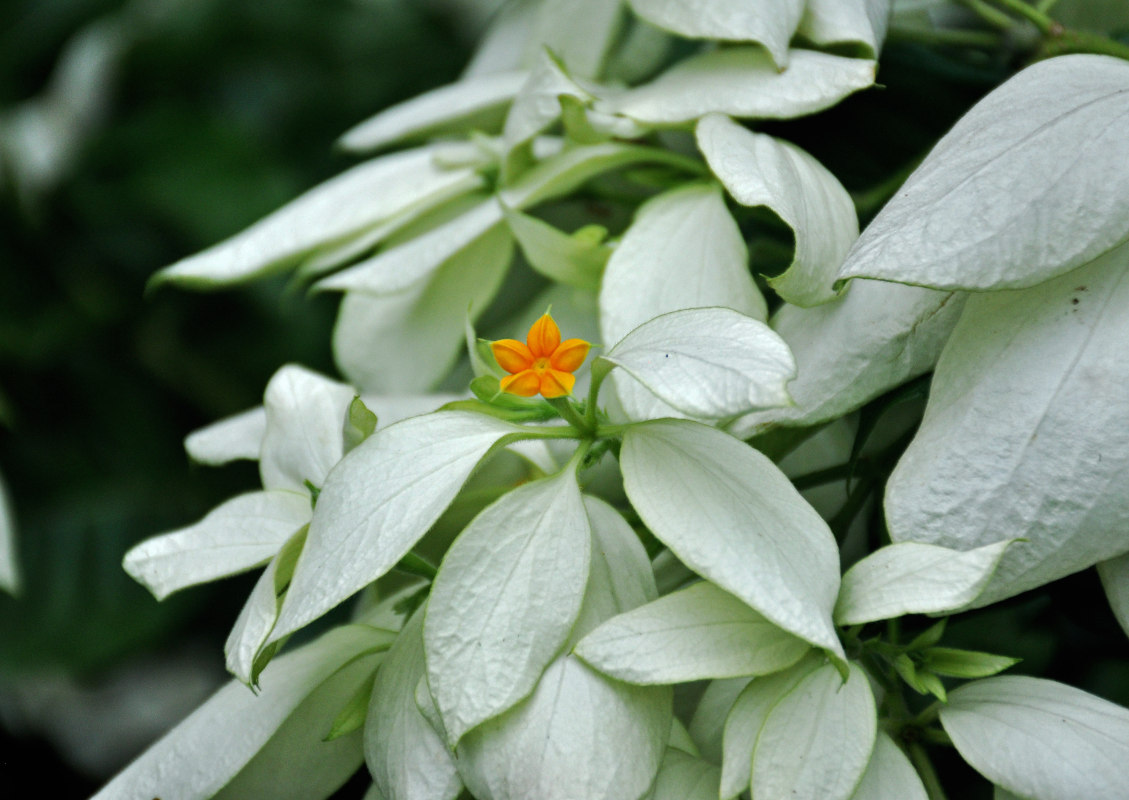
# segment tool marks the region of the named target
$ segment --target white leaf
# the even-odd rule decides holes
[[[373,256],[319,281],[315,286],[319,290],[359,291],[374,294],[390,294],[403,291],[419,284],[437,271],[443,264],[486,234],[501,222],[503,217],[501,206],[493,196],[472,195],[466,198],[450,211],[454,216],[432,228],[381,251]]]
[[[650,83],[596,103],[597,110],[621,114],[642,122],[665,124],[690,122],[711,112],[718,112],[740,118],[791,118],[817,112],[834,105],[852,93],[874,83],[875,61],[846,58],[809,50],[790,50],[787,69],[779,71],[767,51],[757,46],[725,48],[690,57],[676,64]]]
[[[855,792],[852,796],[852,800],[928,800],[928,796],[919,776],[907,757],[885,731],[878,731],[871,759]]]
[[[842,657],[842,648],[830,617],[839,585],[839,551],[829,528],[773,463],[755,449],[713,428],[683,420],[662,420],[630,426],[624,437],[620,453],[625,487],[632,504],[653,533],[689,567],[740,599],[785,630]]]
[[[1005,540],[968,551],[962,551],[914,542],[902,542],[883,547],[857,562],[844,574],[835,611],[835,622],[841,625],[852,625],[897,617],[912,613],[937,613],[956,610],[973,602],[991,578],[1004,552],[1016,540]]]
[[[544,0],[538,4],[538,13],[527,46],[538,52],[546,48],[555,54],[572,74],[585,78],[596,78],[601,71],[609,50],[617,39],[623,16],[621,0]]]
[[[601,672],[630,683],[649,684],[677,683],[705,679],[766,674],[783,669],[796,661],[811,648],[808,643],[778,628],[738,599],[707,582],[701,582],[609,620],[584,638],[575,649],[576,654]]]
[[[220,466],[235,460],[257,460],[260,454],[263,436],[266,428],[266,410],[260,406],[225,418],[195,431],[186,437],[184,443],[185,450],[193,461],[209,466]]]
[[[667,313],[650,320],[623,337],[603,358],[622,368],[664,402],[684,413],[704,419],[729,418],[751,409],[790,404],[785,384],[795,376],[795,361],[783,341],[764,323],[727,308],[695,308]]]
[[[726,719],[736,699],[750,682],[752,678],[743,677],[710,681],[700,700],[688,727],[688,731],[704,758],[712,763],[720,764],[722,760],[723,731]],[[751,753],[752,741],[748,752]]]
[[[474,76],[431,90],[388,108],[347,131],[339,140],[338,145],[349,151],[360,152],[374,150],[407,138],[425,138],[439,133],[475,130],[497,130],[508,106],[529,75],[523,71],[508,71]]]
[[[455,800],[462,788],[451,754],[421,713],[415,699],[416,689],[425,672],[424,647],[422,635],[423,613],[421,609],[407,622],[377,674],[370,700],[364,735],[365,759],[378,791],[384,800]]]
[[[481,800],[575,800],[579,798],[599,798],[603,800],[636,800],[651,786],[664,753],[671,723],[671,691],[669,687],[638,687],[606,679],[572,656],[560,657],[547,668],[532,696],[499,717],[490,720],[463,736],[458,752],[459,769],[471,793]]]
[[[941,722],[963,758],[993,782],[1021,796],[1049,800],[1116,800],[1123,797],[1129,782],[1129,710],[1072,687],[1052,681],[1022,676],[1003,676],[974,681],[954,690],[940,713]]]
[[[646,800],[717,800],[720,772],[718,768],[706,761],[670,747],[664,757],[652,791]]]
[[[875,703],[868,678],[859,666],[851,663],[849,679],[844,683],[837,669],[828,663],[807,676],[772,708],[758,737],[752,763],[752,796],[769,798],[786,797],[802,800],[845,800],[851,796],[862,777],[873,752],[877,729]]]
[[[276,554],[284,542],[311,518],[310,497],[294,492],[278,490],[247,493],[223,502],[194,525],[148,539],[127,551],[122,567],[136,580],[144,584],[159,600],[180,589],[242,572],[264,563]]]
[[[467,79],[530,67],[540,50],[535,51],[531,49],[532,32],[540,6],[528,4],[514,4],[506,3],[494,10],[469,62],[463,70],[462,78]]]
[[[275,797],[297,800],[327,797],[356,770],[362,761],[360,736],[354,735],[323,742],[337,712],[372,674],[381,654],[364,655],[373,645],[373,630],[360,626],[336,628],[309,645],[276,659],[263,674],[262,691],[257,695],[236,680],[229,683],[127,767],[96,795],[97,800],[134,800],[138,798]]]
[[[788,61],[788,45],[800,21],[804,6],[804,0],[697,0],[630,0],[631,7],[639,16],[660,27],[685,37],[729,41],[751,41],[764,45],[778,66],[785,67]]]
[[[570,648],[606,620],[654,600],[658,594],[653,571],[645,550],[635,532],[615,509],[596,497],[585,495],[584,502],[592,534],[591,557],[587,586],[579,615],[569,637],[566,648]]]
[[[668,312],[694,307],[725,306],[757,319],[766,318],[766,304],[749,273],[747,248],[736,224],[728,212],[718,186],[709,184],[693,184],[664,193],[644,203],[605,268],[600,296],[600,322],[603,341],[611,346],[647,320]],[[678,414],[629,377],[612,374],[612,379],[624,408],[632,418],[674,416]]]
[[[854,43],[862,44],[872,57],[876,57],[886,34],[891,8],[891,0],[808,0],[798,31],[801,36],[820,46]]]
[[[728,426],[731,433],[744,439],[778,425],[804,426],[835,419],[933,367],[963,307],[965,295],[883,282],[855,279],[844,297],[809,310],[791,305],[780,307],[770,324],[790,348],[798,364],[798,377],[787,386],[795,406],[752,412]]]
[[[750,785],[753,755],[760,732],[772,708],[802,680],[820,666],[822,660],[813,654],[784,671],[752,680],[735,699],[724,718],[724,729],[721,758],[722,768],[719,796],[723,800],[729,800],[748,790]]]
[[[361,291],[349,292],[342,301],[334,333],[334,356],[340,368],[352,381],[370,391],[427,391],[448,375],[462,348],[465,322],[468,316],[477,318],[495,295],[512,260],[513,238],[504,226],[497,226],[453,254],[420,284],[394,294],[371,295]]]
[[[769,283],[787,302],[806,307],[826,302],[837,296],[833,287],[837,271],[858,235],[858,222],[853,200],[839,181],[812,156],[789,142],[764,134],[754,133],[721,114],[710,114],[699,121],[696,131],[698,145],[711,169],[735,200],[745,206],[767,206],[793,230],[796,248],[792,264],[782,275],[769,279]]]
[[[1030,540],[1007,551],[991,582],[974,604],[980,606],[1048,582],[1125,552],[1129,517],[1129,392],[1129,364],[1120,351],[1129,334],[1129,245],[1069,274],[1027,290],[973,294],[937,365],[923,424],[889,479],[886,497],[887,520],[894,541],[922,541],[966,551],[1007,537]]]
[[[1032,286],[1085,264],[1129,238],[1129,196],[1119,188],[1129,176],[1129,140],[1122,133],[1129,115],[1129,64],[1116,57],[1084,54],[1063,56],[1038,62],[999,87],[969,111],[941,141],[864,232],[839,273],[841,279],[863,276],[941,288],[996,289]]]
[[[450,411],[414,417],[378,431],[344,457],[331,472],[319,496],[316,512],[272,639],[277,640],[312,621],[391,569],[426,532],[450,503],[477,464],[493,446],[509,434],[520,433],[522,429],[491,417],[474,413]]]
[[[281,489],[308,494],[307,482],[320,487],[329,471],[342,457],[344,450],[343,427],[347,409],[356,393],[353,388],[296,365],[286,365],[278,370],[269,381],[264,393],[265,427],[261,442],[259,465],[263,486],[268,489]]]
[[[574,81],[551,54],[547,51],[541,53],[534,67],[523,84],[507,114],[503,131],[504,150],[508,153],[546,130],[562,116],[560,97],[564,95],[587,101],[591,96]]]
[[[254,668],[255,659],[262,649],[277,619],[278,610],[277,571],[279,564],[279,556],[275,555],[264,569],[248,597],[224,645],[226,669],[239,681],[250,686],[255,681]]]
[[[1112,559],[1098,563],[1097,567],[1101,582],[1114,615],[1125,632],[1129,636],[1129,553]]]
[[[16,558],[15,516],[12,510],[5,484],[2,476],[0,476],[0,588],[14,594],[20,590],[20,574]]]
[[[578,616],[588,578],[591,543],[590,528],[573,469],[567,468],[555,477],[526,484],[504,495],[478,515],[448,549],[432,587],[424,630],[429,685],[452,746],[471,728],[507,710],[531,692],[547,665],[563,647]]]
[[[443,170],[433,164],[433,147],[425,147],[384,156],[364,163],[314,188],[235,236],[162,270],[152,280],[156,282],[172,281],[182,285],[206,288],[245,281],[294,262],[319,247],[334,244],[435,195],[446,196],[451,185],[463,185],[469,179],[480,183],[481,179],[468,169]]]

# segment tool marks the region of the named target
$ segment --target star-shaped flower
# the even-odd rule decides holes
[[[576,379],[572,373],[583,364],[591,344],[581,339],[569,339],[562,342],[559,328],[547,312],[530,327],[526,344],[510,338],[493,342],[492,351],[499,365],[511,374],[500,381],[501,391],[529,398],[539,393],[549,399],[565,396],[571,393]]]

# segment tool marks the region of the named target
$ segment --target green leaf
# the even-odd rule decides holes
[[[1077,689],[1048,680],[1021,676],[1003,676],[974,681],[951,692],[948,705],[940,710],[940,721],[962,757],[986,778],[1020,796],[1062,800],[1077,798],[1117,798],[1129,783],[1129,710]]]
[[[1129,394],[1120,388],[1129,384],[1129,363],[1119,352],[1129,334],[1129,319],[1121,310],[1129,306],[1129,244],[1072,273],[1025,290],[973,294],[938,363],[922,425],[889,479],[884,505],[892,540],[926,542],[959,550],[971,550],[1005,538],[1026,538],[1024,544],[1008,549],[992,579],[974,604],[981,606],[1049,582],[1125,552],[1124,526],[1129,517]]]
[[[593,667],[611,676],[631,683],[650,684],[677,683],[704,679],[766,674],[780,670],[794,663],[810,649],[808,643],[778,628],[738,599],[707,582],[701,582],[624,614],[614,617],[581,640],[574,652]]]
[[[365,681],[358,686],[356,692],[344,705],[338,713],[323,741],[329,742],[358,730],[364,725],[372,691],[372,681]]]
[[[527,78],[526,71],[505,71],[468,77],[426,92],[384,110],[347,131],[337,143],[340,147],[353,152],[372,151],[407,138],[420,139],[444,133],[478,130],[498,130],[508,107]]]
[[[126,553],[122,567],[136,580],[145,585],[159,600],[183,588],[240,573],[266,563],[295,532],[309,521],[311,513],[309,497],[295,492],[277,490],[245,493],[222,503],[193,525],[148,539]]]
[[[385,798],[427,798],[431,800],[455,800],[463,788],[454,761],[445,744],[424,717],[416,701],[416,688],[426,672],[422,629],[424,613],[420,610],[408,620],[377,674],[374,682],[365,725],[364,744],[365,760],[377,791]]]
[[[749,274],[747,248],[716,184],[695,183],[667,192],[644,203],[606,266],[599,298],[601,334],[604,343],[612,345],[652,318],[672,311],[709,306],[724,306],[762,321],[767,315],[765,302]],[[627,376],[612,374],[616,392],[628,415],[634,419],[681,415]]]
[[[1033,286],[1086,264],[1129,238],[1129,198],[1119,188],[1129,176],[1129,141],[1120,133],[1126,121],[1125,87],[1129,79],[1129,63],[1110,56],[1079,54],[1043,60],[1026,69],[988,95],[955,125],[868,227],[839,271],[840,280],[861,276],[945,289],[989,290]]]
[[[803,499],[788,480],[766,457],[739,441],[712,428],[691,421],[663,420],[630,426],[624,436],[620,455],[626,493],[649,529],[689,567],[738,598],[783,629],[842,657],[843,651],[830,617],[839,585],[839,551],[827,524]]]
[[[904,653],[897,656],[892,663],[896,671],[903,681],[920,694],[928,694],[929,690],[919,675],[916,662],[907,654]]]
[[[666,0],[629,0],[631,7],[639,16],[657,26],[687,38],[759,43],[764,46],[781,70],[787,67],[789,51],[788,47],[799,23],[804,9],[804,0],[688,0],[681,2],[670,2]]]
[[[700,751],[702,756],[712,763],[721,763],[724,727],[727,717],[737,698],[750,682],[750,677],[714,680],[709,682],[695,710],[688,727],[688,731]],[[749,743],[750,754],[753,742]]]
[[[981,652],[939,647],[932,647],[922,652],[923,666],[936,674],[951,677],[969,679],[990,677],[1019,663],[1021,659]]]
[[[915,637],[905,646],[908,651],[915,651],[934,646],[942,637],[948,621],[947,617],[937,622]]]
[[[424,628],[428,682],[452,746],[470,729],[512,707],[533,690],[543,671],[565,643],[579,613],[588,578],[592,535],[573,469],[568,469],[554,477],[526,484],[502,496],[474,519],[447,551],[432,588]]]
[[[858,220],[851,197],[833,174],[808,153],[784,140],[751,131],[720,114],[710,114],[700,120],[696,129],[697,142],[709,166],[735,200],[745,206],[766,206],[778,215],[792,230],[795,241],[794,260],[784,273],[767,281],[786,302],[805,307],[820,304],[836,298],[834,286],[837,271],[858,235]]]
[[[717,766],[669,746],[663,759],[651,793],[646,800],[717,800],[720,771]]]
[[[533,268],[553,281],[581,288],[594,290],[598,288],[603,269],[612,251],[600,239],[591,235],[592,227],[582,228],[571,236],[541,220],[506,208],[506,220],[526,259]]]
[[[795,362],[783,341],[762,322],[729,309],[716,307],[688,309],[666,313],[644,323],[623,337],[602,359],[619,366],[663,402],[682,412],[703,419],[728,419],[753,408],[788,404],[790,400],[785,386],[795,375]]]
[[[844,574],[835,610],[836,624],[851,625],[898,617],[910,613],[940,613],[956,610],[973,603],[992,577],[1005,552],[1016,540],[1009,539],[968,551],[963,551],[913,542],[902,542],[881,548],[858,562]]]
[[[312,621],[391,569],[410,550],[448,506],[478,462],[507,435],[521,433],[521,429],[499,420],[473,413],[449,411],[410,418],[379,431],[347,455],[330,474],[322,490],[304,549],[271,640],[277,640]]]
[[[348,408],[345,418],[343,434],[344,442],[344,452],[350,451],[374,433],[378,423],[377,416],[365,404],[360,396],[354,396]]]
[[[642,122],[666,125],[691,122],[711,112],[717,112],[740,118],[790,118],[813,113],[834,105],[852,93],[874,83],[875,61],[845,58],[811,50],[793,49],[789,51],[787,69],[780,71],[767,51],[756,46],[735,46],[706,52],[679,62],[651,82],[596,103],[596,110],[620,114]]]
[[[844,682],[837,669],[828,663],[808,675],[772,708],[758,737],[752,761],[751,792],[756,798],[809,797],[825,800],[847,800],[861,780],[873,752],[877,729],[875,703],[869,681],[861,667],[852,663],[848,679]]]

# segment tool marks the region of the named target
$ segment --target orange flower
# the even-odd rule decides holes
[[[499,365],[511,374],[500,381],[501,391],[530,398],[538,393],[549,399],[565,396],[571,393],[575,383],[574,371],[584,362],[591,344],[579,339],[569,339],[562,342],[559,328],[547,312],[533,324],[527,336],[527,344],[511,339],[493,341],[492,350]]]

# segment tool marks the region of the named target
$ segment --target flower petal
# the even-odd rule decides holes
[[[550,357],[550,363],[553,369],[571,373],[576,371],[581,365],[585,359],[591,346],[589,342],[574,338],[562,342],[552,353]]]
[[[576,380],[575,376],[569,373],[550,368],[545,370],[540,376],[540,393],[547,399],[565,396],[571,393]]]
[[[548,357],[554,352],[561,342],[560,331],[558,326],[547,312],[531,326],[527,339],[530,350],[535,358]]]
[[[506,371],[513,375],[529,368],[534,359],[530,349],[522,342],[512,339],[502,339],[492,343],[491,348],[494,356],[500,366]]]
[[[532,370],[525,370],[513,375],[503,378],[500,382],[501,391],[526,397],[531,397],[537,394],[541,386],[541,378]]]

